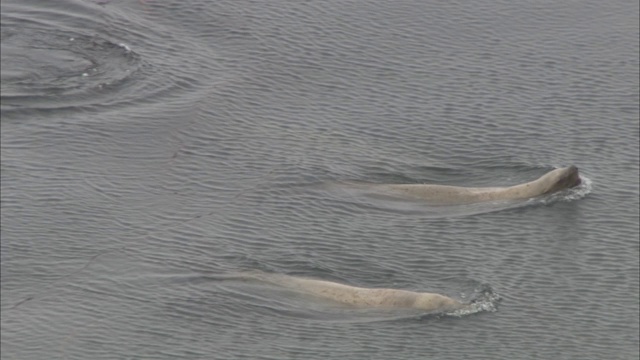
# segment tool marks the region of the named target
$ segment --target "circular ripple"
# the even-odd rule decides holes
[[[131,81],[142,65],[141,58],[126,45],[93,35],[49,25],[45,22],[27,21],[18,16],[2,14],[2,60],[3,68],[1,82],[3,112],[24,108],[52,109],[72,106],[76,107],[107,102],[107,96],[113,97],[113,89],[125,86]]]

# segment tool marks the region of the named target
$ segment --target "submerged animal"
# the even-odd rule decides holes
[[[360,308],[413,308],[428,311],[450,311],[467,308],[469,305],[449,297],[435,293],[417,292],[398,289],[357,287],[329,281],[293,276],[252,271],[235,274],[233,278],[245,280],[255,280],[275,285],[317,297]]]
[[[439,204],[455,205],[500,200],[508,200],[525,199],[552,193],[577,186],[581,183],[578,168],[573,166],[552,170],[536,180],[522,184],[506,187],[466,187],[430,184],[369,184],[367,189],[378,193],[416,198]]]

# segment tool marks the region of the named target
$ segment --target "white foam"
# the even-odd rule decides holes
[[[452,316],[463,316],[472,314],[484,311],[491,312],[497,311],[497,305],[501,298],[498,293],[490,292],[485,292],[482,297],[478,299],[467,307],[463,309],[456,310],[446,314]]]
[[[123,43],[119,43],[118,46],[122,47],[125,51],[127,53],[131,52],[131,51],[130,47]]]
[[[541,199],[540,200],[542,204],[547,204],[552,203],[558,201],[562,201],[567,202],[577,200],[583,198],[591,192],[593,187],[593,183],[592,180],[582,175],[580,176],[581,182],[579,186],[569,189],[555,193]]]

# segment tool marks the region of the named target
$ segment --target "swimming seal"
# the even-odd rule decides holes
[[[256,280],[287,288],[292,290],[360,308],[413,308],[428,311],[451,311],[468,307],[468,305],[449,297],[435,293],[416,292],[398,289],[356,287],[329,281],[278,274],[273,274],[254,271],[237,274],[233,277],[245,280]]]
[[[551,171],[536,180],[522,184],[508,187],[465,187],[429,184],[385,184],[371,185],[370,190],[390,195],[396,195],[422,199],[437,204],[455,205],[500,200],[506,200],[525,199],[552,193],[579,185],[581,181],[577,166],[562,167]]]

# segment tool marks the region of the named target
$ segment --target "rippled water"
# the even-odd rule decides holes
[[[1,20],[1,318],[3,359],[215,358],[518,359],[630,359],[639,357],[639,31],[637,2],[482,1],[478,2],[228,1],[7,1],[3,1]],[[461,314],[428,314],[407,310],[354,309],[296,294],[274,286],[215,280],[215,276],[248,269],[318,278],[359,286],[438,292],[466,301],[483,298],[477,312]],[[436,207],[417,201],[381,198],[335,185],[351,181],[379,183],[438,183],[468,186],[504,186],[530,181],[557,166],[578,165],[585,181],[578,189],[527,201]]]

